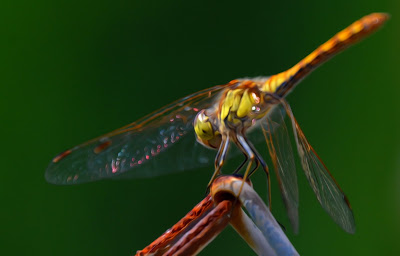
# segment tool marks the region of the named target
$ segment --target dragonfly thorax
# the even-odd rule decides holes
[[[256,121],[262,118],[266,113],[267,105],[265,101],[263,93],[259,89],[258,84],[253,81],[249,80],[244,80],[238,88],[230,90],[226,93],[221,105],[219,109],[219,117],[220,123],[223,123],[225,127],[231,130],[243,129],[244,130],[254,125]]]

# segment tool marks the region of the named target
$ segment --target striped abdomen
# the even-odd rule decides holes
[[[300,81],[313,70],[338,53],[369,35],[378,29],[388,18],[388,14],[378,13],[372,13],[372,14],[365,16],[338,33],[329,40],[320,46],[297,64],[288,70],[272,76],[260,87],[263,92],[272,92],[281,97],[286,96],[294,87]]]

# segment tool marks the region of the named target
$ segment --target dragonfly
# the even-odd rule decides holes
[[[298,189],[296,171],[288,130],[285,124],[285,118],[290,120],[302,168],[309,183],[322,207],[341,228],[350,233],[355,233],[355,223],[352,210],[347,198],[338,184],[306,138],[285,98],[301,80],[316,68],[338,53],[371,34],[383,25],[388,18],[386,13],[373,13],[363,17],[335,35],[291,68],[283,72],[267,77],[236,79],[224,85],[218,85],[192,94],[176,101],[128,125],[65,151],[53,158],[46,171],[45,177],[48,182],[56,184],[76,184],[94,181],[106,178],[141,178],[158,176],[181,171],[196,169],[200,167],[214,165],[214,172],[211,182],[221,173],[221,169],[228,157],[229,150],[233,144],[246,158],[237,168],[235,172],[243,171],[245,180],[260,166],[267,175],[268,185],[268,200],[270,205],[271,190],[269,169],[266,163],[253,145],[259,141],[266,142],[289,219],[295,233],[298,231]],[[261,136],[256,136],[252,143],[249,139],[253,131],[262,131]]]

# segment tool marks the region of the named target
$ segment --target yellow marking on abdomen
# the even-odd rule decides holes
[[[307,56],[297,64],[288,70],[272,76],[261,86],[260,91],[267,93],[274,93],[281,97],[286,96],[294,87],[300,81],[313,70],[341,51],[371,34],[381,27],[385,21],[390,17],[386,14],[382,13],[372,13],[372,14],[365,16],[338,33]]]

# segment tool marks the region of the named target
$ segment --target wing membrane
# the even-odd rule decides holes
[[[325,165],[307,140],[303,132],[297,122],[293,114],[289,105],[286,101],[282,101],[288,115],[291,119],[299,155],[304,172],[318,200],[323,208],[341,228],[350,233],[355,233],[355,223],[353,213],[351,207],[347,198]]]
[[[193,121],[199,110],[210,107],[218,96],[222,89],[227,87],[223,85],[213,87],[188,96],[172,103],[126,126],[68,150],[55,157],[46,170],[46,178],[48,182],[59,184],[77,184],[107,178],[133,178],[157,176],[213,164],[215,152],[208,149],[197,143],[194,136]],[[162,154],[168,150],[169,154]]]
[[[294,233],[298,233],[298,190],[296,169],[293,152],[287,128],[284,121],[285,112],[280,106],[276,106],[268,116],[261,123],[263,132],[266,140],[268,148],[274,167],[280,188],[281,193]]]

